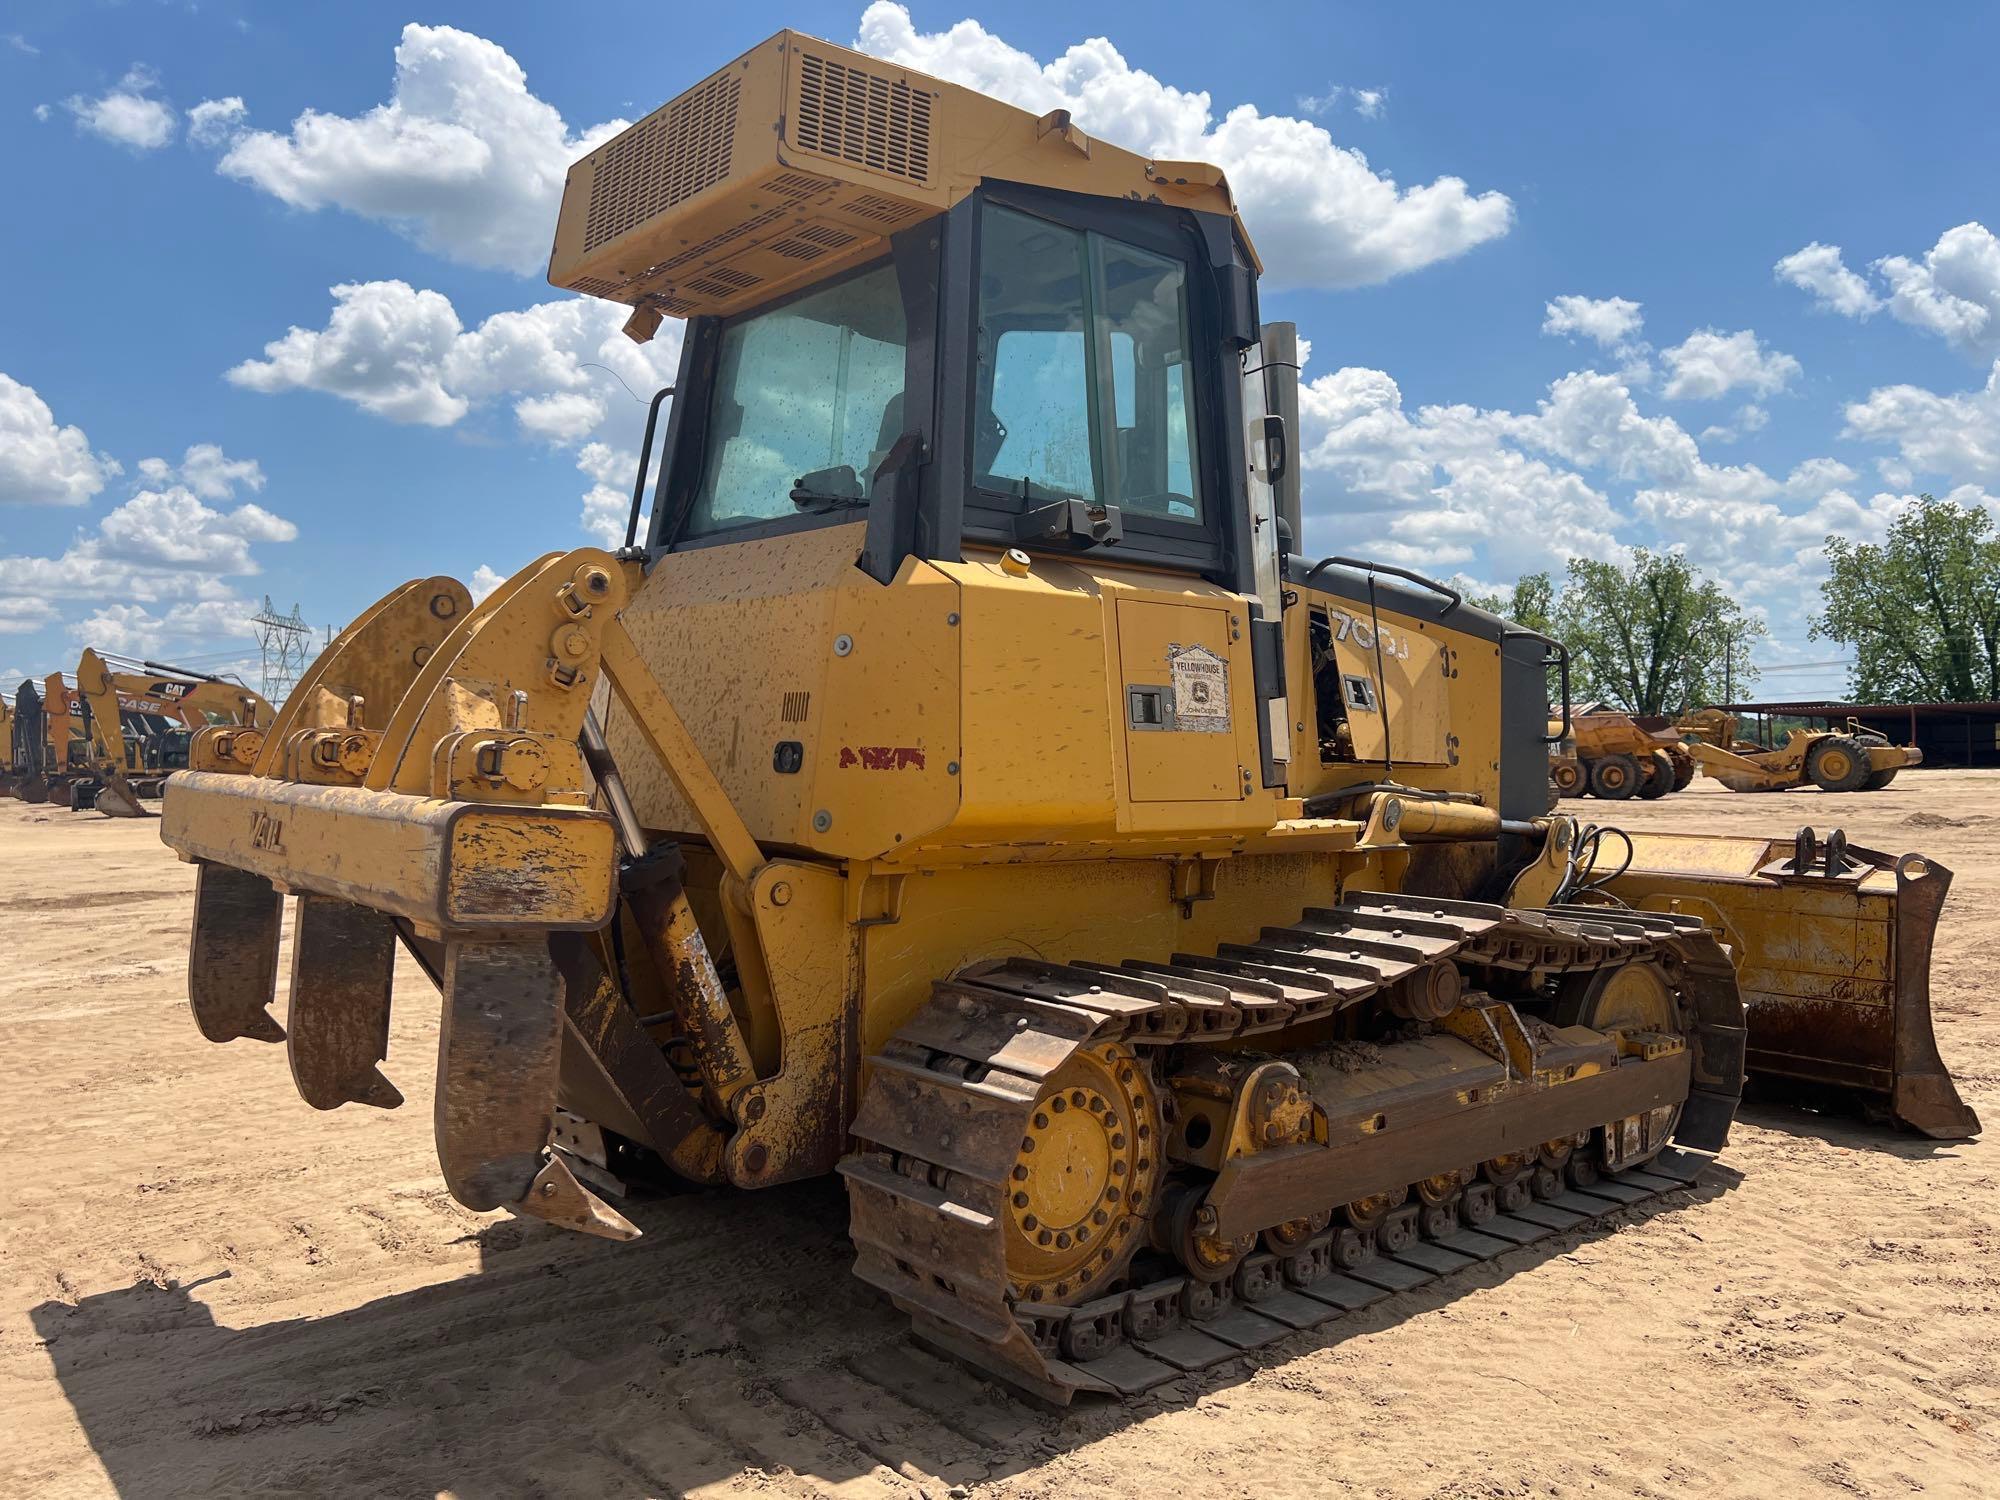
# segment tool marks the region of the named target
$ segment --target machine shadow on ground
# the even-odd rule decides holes
[[[1310,1353],[1392,1326],[1539,1267],[1590,1239],[1733,1192],[1742,1175],[1718,1162],[1699,1184],[1516,1250],[1125,1401],[1084,1397],[1064,1413],[1045,1408],[914,1346],[897,1311],[847,1274],[844,1201],[836,1185],[818,1182],[744,1198],[702,1194],[634,1205],[647,1237],[625,1247],[583,1241],[543,1226],[501,1220],[478,1231],[481,1271],[321,1317],[234,1328],[221,1324],[195,1292],[233,1272],[162,1286],[149,1281],[30,1310],[54,1370],[116,1492],[129,1500],[256,1493],[516,1495],[685,1493],[757,1472],[835,1483],[875,1473],[887,1484],[962,1483],[1008,1477]]]
[[[1782,1091],[1763,1090],[1744,1099],[1735,1116],[1739,1122],[1793,1138],[1815,1140],[1843,1150],[1877,1152],[1907,1161],[1922,1161],[1959,1156],[1973,1143],[1967,1139],[1934,1139],[1887,1121],[1877,1121],[1840,1107],[1821,1108],[1806,1100],[1785,1097]]]

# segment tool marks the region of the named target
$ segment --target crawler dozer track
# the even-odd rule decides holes
[[[918,1338],[1059,1403],[1079,1390],[1132,1392],[1328,1319],[1339,1312],[1692,1180],[1704,1159],[1683,1150],[1654,1172],[1669,1135],[1701,1151],[1721,1147],[1741,1089],[1744,1035],[1734,971],[1716,941],[1693,918],[1574,908],[1533,911],[1415,896],[1367,894],[1211,956],[1120,966],[1004,959],[944,982],[879,1055],[854,1128],[861,1148],[844,1161],[859,1274],[910,1313]],[[1468,982],[1508,975],[1576,993],[1631,964],[1657,968],[1673,989],[1674,1032],[1615,1036],[1518,1017],[1510,1006],[1436,980],[1442,965]],[[1351,1086],[1319,1099],[1325,1133],[1312,1127],[1290,1059],[1370,1002],[1399,1016],[1421,1012],[1429,998],[1435,1032],[1344,1051]],[[1206,1171],[1190,1141],[1209,1137],[1216,1083],[1263,1119],[1242,1150]],[[1420,1073],[1462,1038],[1486,1066]]]

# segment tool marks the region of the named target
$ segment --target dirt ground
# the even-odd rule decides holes
[[[430,1146],[431,988],[404,960],[388,1070],[413,1101],[400,1111],[316,1113],[295,1097],[281,1048],[200,1041],[182,996],[191,873],[158,844],[156,827],[0,802],[0,1028],[10,1105],[0,1120],[0,1494],[38,1497],[767,1494],[1072,1496],[1992,1495],[2000,1460],[2000,1143],[1936,1146],[1853,1122],[1752,1107],[1703,1187],[1623,1214],[1621,1228],[1561,1235],[1129,1404],[1087,1402],[1062,1415],[1029,1406],[910,1347],[893,1312],[847,1274],[842,1191],[827,1182],[750,1197],[694,1196],[637,1208],[646,1238],[623,1247],[459,1208],[444,1193]],[[1999,1130],[2000,774],[1930,772],[1870,796],[1730,795],[1704,779],[1679,797],[1617,809],[1630,827],[1765,831],[1842,822],[1858,844],[1925,851],[1958,872],[1939,937],[1935,989],[1938,1039],[1968,1099]]]

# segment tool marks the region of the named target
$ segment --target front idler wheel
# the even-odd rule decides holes
[[[1621,1052],[1685,1034],[1674,992],[1664,970],[1653,960],[1637,960],[1567,978],[1559,989],[1551,1018],[1556,1025],[1581,1025],[1619,1040]],[[1600,1168],[1617,1173],[1645,1165],[1665,1147],[1678,1121],[1681,1105],[1677,1102],[1650,1111],[1636,1140],[1609,1142],[1601,1153],[1576,1153],[1567,1165],[1571,1185],[1584,1188],[1597,1180]],[[1795,858],[1809,847],[1801,838]]]

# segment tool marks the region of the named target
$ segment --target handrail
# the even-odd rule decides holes
[[[1439,618],[1447,616],[1459,607],[1464,600],[1461,593],[1440,582],[1400,566],[1342,556],[1330,556],[1314,564],[1304,577],[1303,585],[1309,587],[1327,568],[1340,567],[1368,573],[1381,573],[1400,578],[1444,597],[1449,602]]]
[[[676,391],[673,386],[665,386],[655,393],[649,406],[624,544],[626,551],[634,548],[651,461],[656,424],[661,404]]]
[[[1541,642],[1553,652],[1553,656],[1546,654],[1542,665],[1545,674],[1549,665],[1558,665],[1562,710],[1561,729],[1554,735],[1544,734],[1540,737],[1545,744],[1560,745],[1569,735],[1572,728],[1572,709],[1570,693],[1570,657],[1566,644],[1558,639],[1522,626],[1508,624],[1503,627],[1503,639],[1531,639]]]

